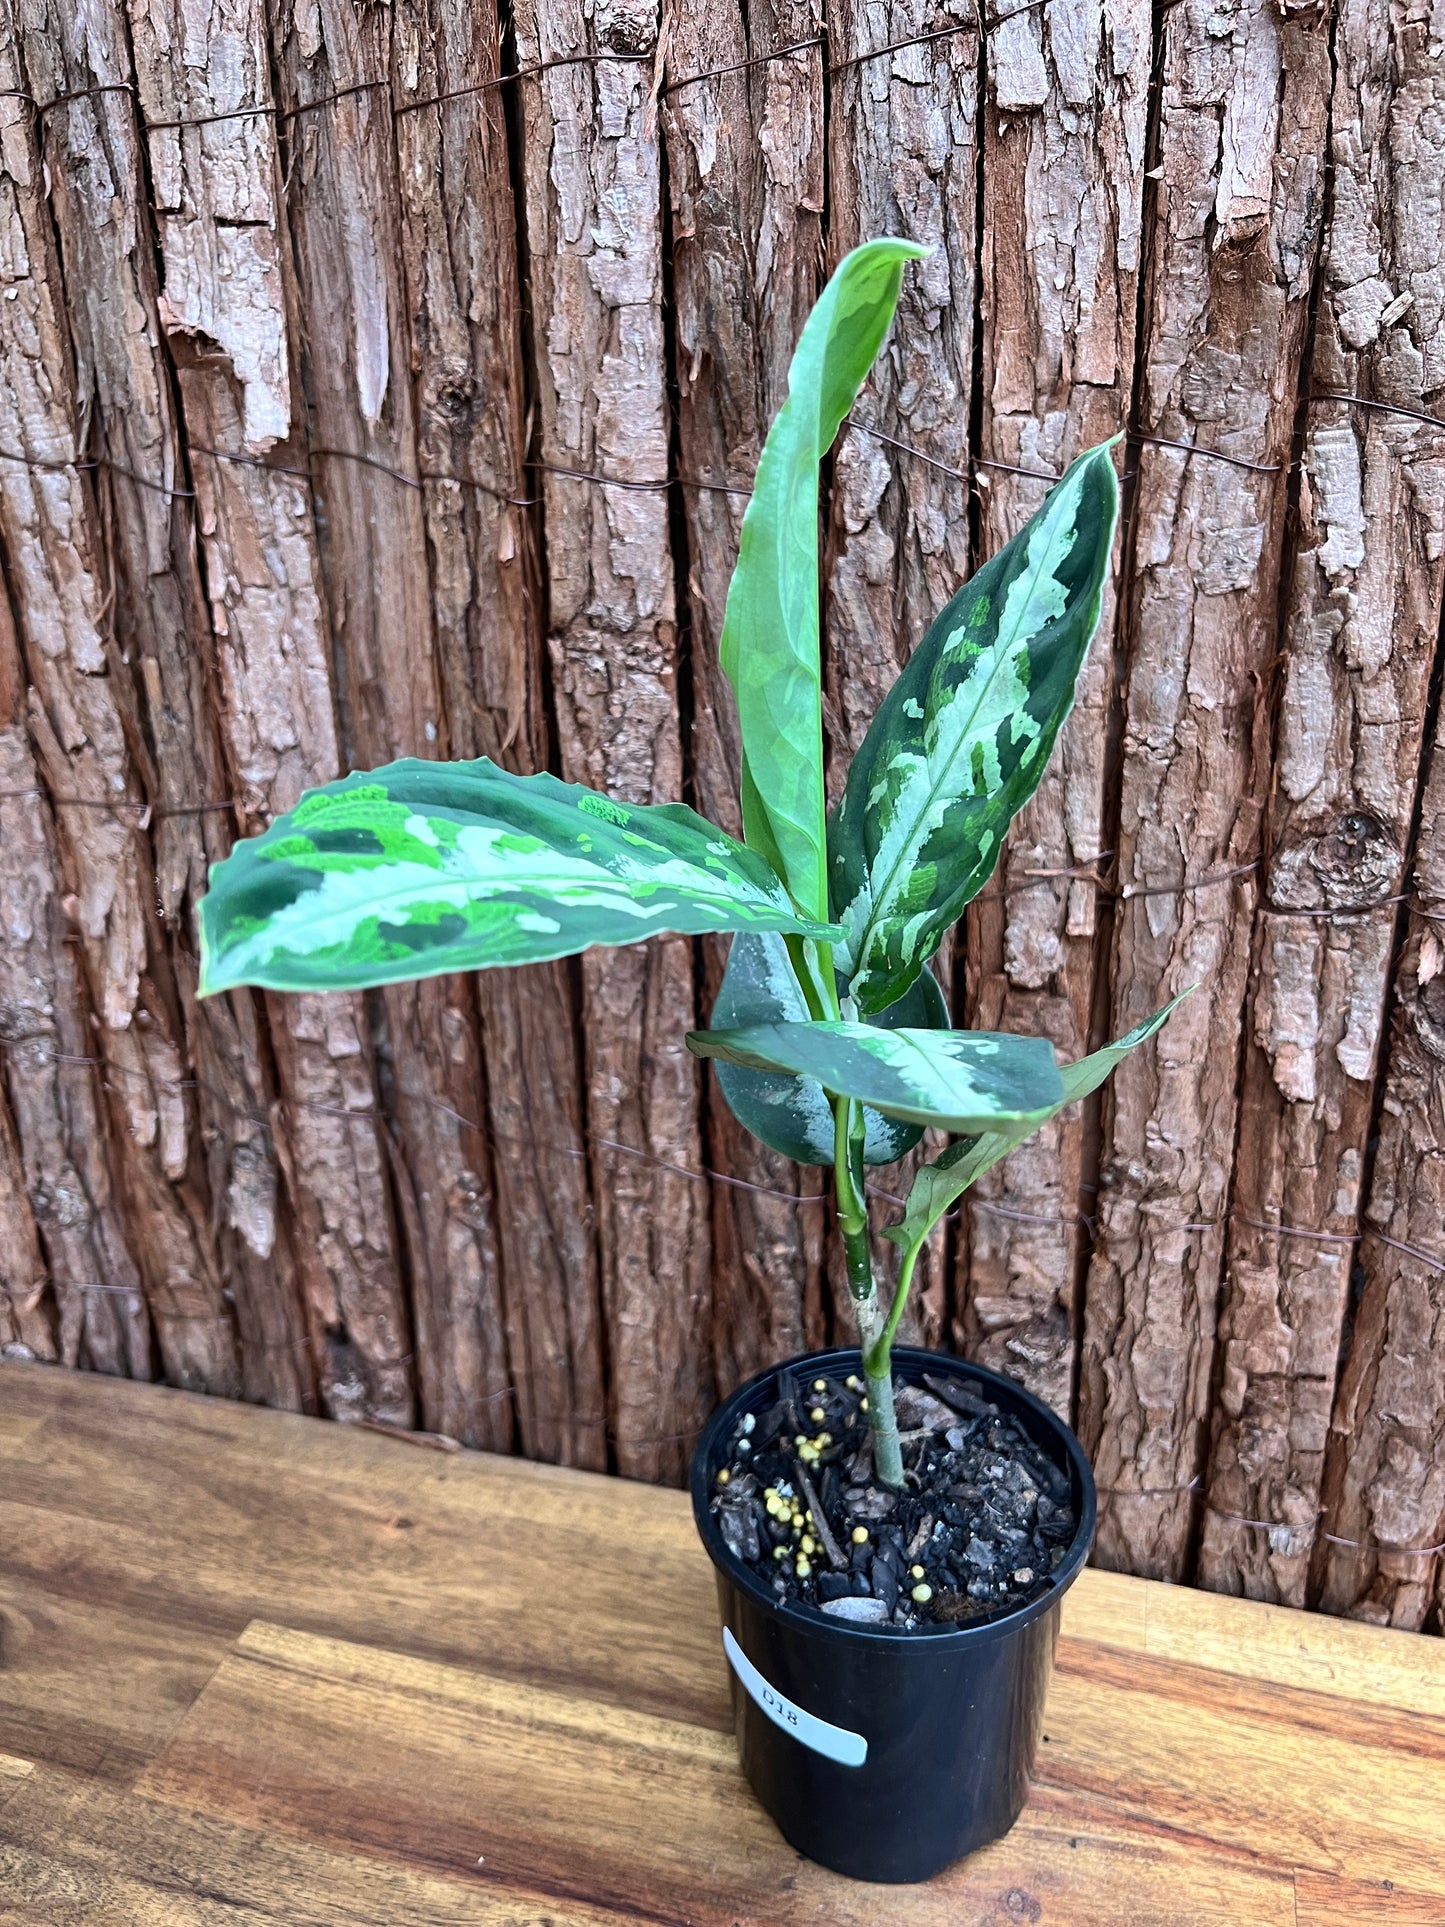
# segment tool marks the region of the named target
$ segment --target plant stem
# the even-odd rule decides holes
[[[839,1224],[845,1251],[848,1281],[863,1356],[875,1471],[881,1482],[895,1489],[902,1487],[903,1475],[891,1379],[891,1340],[902,1308],[897,1299],[885,1323],[873,1274],[866,1203],[860,1179],[862,1119],[861,1107],[851,1099],[834,1098],[835,1136],[835,1186]]]

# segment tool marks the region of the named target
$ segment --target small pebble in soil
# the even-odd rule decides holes
[[[807,1417],[813,1435],[797,1430],[801,1401],[797,1380],[781,1372],[773,1401],[742,1416],[729,1462],[718,1469],[711,1506],[726,1545],[780,1597],[859,1624],[886,1624],[904,1630],[997,1616],[1047,1592],[1074,1539],[1070,1476],[971,1380],[930,1376],[924,1388],[895,1382],[895,1401],[904,1447],[905,1487],[896,1493],[874,1481],[863,1384],[855,1373],[842,1380],[815,1379]]]

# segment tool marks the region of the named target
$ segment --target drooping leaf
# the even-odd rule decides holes
[[[829,929],[797,914],[778,879],[758,856],[681,805],[633,807],[544,774],[517,777],[488,761],[440,763],[409,759],[311,791],[262,835],[245,841],[211,871],[211,887],[200,908],[203,995],[245,983],[280,989],[358,988],[460,970],[528,963],[575,953],[589,946],[633,943],[661,931],[689,933],[759,928],[827,939]]]
[[[816,1079],[752,1070],[719,1060],[716,1068],[724,1098],[741,1124],[773,1149],[799,1162],[831,1166],[835,1152],[834,1121],[828,1096]],[[781,936],[748,931],[734,936],[724,977],[711,1015],[714,1030],[725,1030],[758,1024],[808,1022],[808,1010]],[[905,995],[875,1020],[886,1028],[949,1029],[948,1010],[936,979],[926,968]],[[922,1128],[864,1106],[864,1162],[871,1165],[891,1164],[911,1150],[922,1136]]]
[[[769,430],[742,527],[738,561],[728,590],[720,660],[737,696],[743,752],[742,805],[746,839],[783,878],[798,905],[821,920],[827,917],[826,839],[818,604],[818,469],[880,348],[895,309],[904,264],[928,251],[904,240],[877,240],[853,250],[835,271],[804,326],[789,372],[789,394]]]
[[[946,1149],[939,1159],[919,1170],[909,1193],[903,1219],[882,1234],[906,1249],[922,1242],[945,1212],[986,1172],[1067,1105],[1095,1091],[1129,1053],[1156,1034],[1173,1011],[1190,992],[1186,991],[1113,1043],[1079,1061],[1058,1067],[1065,1097],[1042,1117],[964,1139]]]
[[[752,1069],[813,1078],[828,1092],[860,1100],[887,1114],[924,1126],[969,1133],[1044,1117],[1064,1100],[1052,1049],[1046,1040],[994,1033],[880,1028],[858,1022],[771,1023],[687,1034],[688,1047],[700,1056],[711,1057]]]
[[[847,934],[835,958],[861,1011],[876,1012],[901,994],[994,868],[1009,822],[1037,788],[1059,729],[1072,704],[1076,678],[1097,625],[1117,512],[1118,494],[1109,443],[1076,459],[1025,528],[963,587],[937,618],[881,705],[848,774],[844,796],[829,825],[830,900]]]

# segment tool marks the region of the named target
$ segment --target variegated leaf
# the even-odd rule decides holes
[[[816,1079],[752,1070],[719,1060],[716,1069],[723,1094],[738,1122],[773,1149],[799,1162],[831,1166],[835,1153],[834,1119],[828,1096]],[[751,1025],[808,1021],[809,1014],[783,939],[776,934],[747,931],[734,936],[724,977],[712,1013],[712,1028],[722,1031]],[[948,1011],[936,978],[925,968],[909,991],[875,1021],[889,1028],[949,1029]],[[865,1104],[863,1159],[869,1165],[890,1164],[905,1155],[922,1137],[922,1127],[883,1114]]]
[[[631,807],[545,774],[516,776],[483,759],[462,764],[404,760],[309,793],[261,836],[240,843],[211,873],[211,887],[200,908],[203,995],[248,982],[277,989],[358,988],[461,970],[537,962],[601,945],[629,944],[665,930],[690,934],[751,928],[825,938],[834,933],[795,912],[779,880],[755,854],[681,805]]]
[[[1108,443],[1077,458],[1025,528],[966,584],[938,617],[884,700],[849,771],[844,797],[829,826],[830,893],[834,916],[847,931],[835,959],[861,1012],[876,1012],[901,995],[994,868],[1008,824],[1036,788],[1073,699],[1076,678],[1098,621],[1117,512],[1117,486]]]
[[[907,1200],[904,1218],[882,1234],[907,1249],[922,1242],[945,1212],[985,1173],[1067,1105],[1094,1092],[1129,1053],[1155,1035],[1189,990],[1185,992],[1112,1044],[1072,1064],[1059,1066],[1064,1098],[1041,1117],[965,1139],[949,1147],[938,1160],[919,1169]]]
[[[741,531],[739,556],[727,595],[720,660],[737,696],[742,744],[742,809],[746,839],[781,875],[799,906],[822,919],[827,916],[826,813],[824,786],[818,594],[818,468],[880,347],[895,310],[904,264],[928,251],[909,242],[885,239],[866,243],[845,256],[806,321],[789,370],[789,392],[768,433]]]
[[[863,1101],[888,1115],[924,1126],[969,1134],[1045,1116],[1062,1101],[1062,1087],[1051,1047],[1046,1040],[993,1033],[880,1028],[858,1023],[835,1021],[754,1025],[729,1030],[688,1033],[687,1044],[697,1054],[757,1070],[813,1078],[829,1093]]]

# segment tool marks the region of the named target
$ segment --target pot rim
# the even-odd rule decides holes
[[[912,1629],[870,1626],[832,1619],[818,1610],[778,1596],[729,1550],[712,1516],[709,1503],[713,1489],[710,1466],[722,1438],[753,1399],[783,1368],[817,1367],[861,1370],[861,1353],[858,1347],[830,1347],[785,1358],[753,1375],[717,1407],[697,1441],[691,1465],[690,1486],[695,1523],[710,1559],[727,1580],[787,1624],[819,1637],[898,1651],[910,1646],[931,1651],[994,1639],[1017,1632],[1054,1608],[1081,1571],[1092,1547],[1097,1517],[1097,1494],[1092,1468],[1074,1431],[1043,1401],[1007,1375],[950,1354],[919,1347],[894,1346],[893,1366],[912,1366],[920,1377],[924,1369],[941,1367],[951,1375],[972,1378],[1003,1394],[1016,1415],[1034,1422],[1025,1428],[1036,1434],[1040,1429],[1060,1447],[1082,1497],[1080,1516],[1065,1559],[1045,1591],[1024,1605],[963,1625],[933,1625]]]

